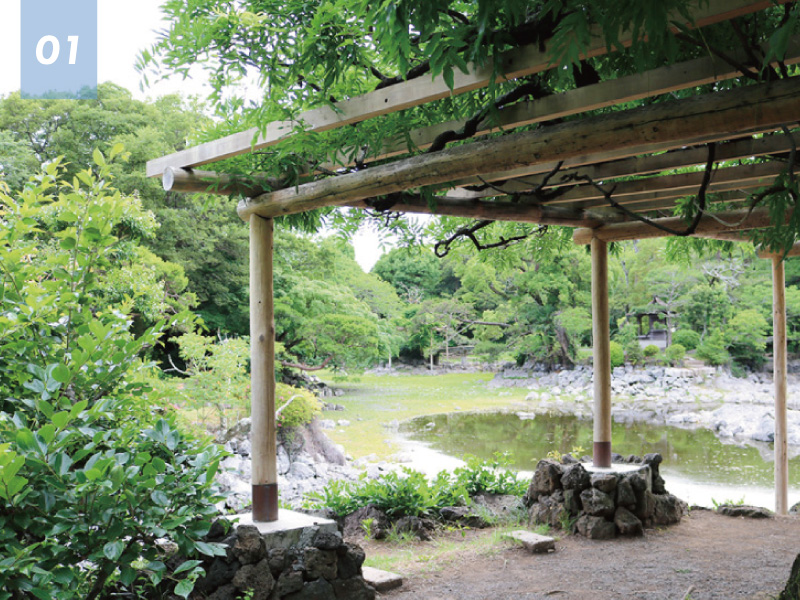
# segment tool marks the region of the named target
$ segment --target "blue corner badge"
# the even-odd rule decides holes
[[[97,99],[97,67],[98,45],[97,0],[21,0],[21,94],[23,98],[52,98]]]

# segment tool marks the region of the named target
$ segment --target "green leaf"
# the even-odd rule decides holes
[[[151,494],[151,498],[156,505],[162,506],[166,506],[170,504],[170,500],[166,493],[160,490],[154,490]]]
[[[175,575],[188,571],[203,563],[199,560],[187,560],[181,564],[172,574]]]
[[[106,543],[103,547],[103,552],[107,559],[111,561],[116,561],[122,554],[124,550],[125,544],[122,540],[115,541]]]
[[[57,413],[53,414],[51,419],[53,423],[59,430],[64,428],[71,420],[70,413],[66,411],[62,411]]]
[[[194,587],[194,582],[188,579],[184,579],[177,584],[175,588],[174,593],[180,597],[187,598],[193,589]]]
[[[71,376],[70,369],[65,365],[59,363],[52,371],[51,375],[54,380],[62,384],[65,384],[69,382]]]

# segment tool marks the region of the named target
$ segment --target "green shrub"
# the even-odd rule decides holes
[[[0,300],[0,428],[0,599],[146,597],[188,596],[202,570],[195,559],[170,568],[155,539],[175,541],[182,556],[225,554],[219,546],[202,541],[217,513],[213,479],[222,457],[217,446],[182,435],[164,409],[160,398],[141,383],[142,351],[155,345],[168,324],[162,320],[138,336],[131,334],[133,301],[109,306],[106,284],[117,276],[123,258],[135,244],[135,223],[148,218],[139,205],[109,189],[110,169],[97,152],[98,172],[82,171],[73,182],[57,181],[59,161],[47,164],[44,174],[30,184],[17,200],[0,192],[0,262],[3,266]]]
[[[686,350],[684,346],[678,343],[674,343],[668,347],[665,352],[666,358],[671,365],[676,366],[681,364],[686,352]]]
[[[722,331],[718,329],[706,337],[698,347],[696,353],[697,357],[703,360],[713,366],[718,366],[726,364],[730,361],[730,356],[726,348]]]
[[[650,344],[643,348],[643,352],[644,356],[648,358],[656,356],[660,353],[660,349],[656,345]]]
[[[747,309],[736,314],[729,322],[724,332],[727,349],[734,360],[745,366],[759,368],[764,364],[766,348],[766,335],[769,330],[769,325],[761,313],[754,309]]]
[[[493,461],[482,461],[474,457],[467,457],[467,466],[456,469],[452,474],[442,470],[431,482],[423,473],[406,468],[401,473],[391,472],[379,479],[370,480],[363,476],[358,482],[348,483],[335,480],[330,481],[322,491],[308,495],[308,506],[315,508],[330,508],[338,516],[345,516],[364,506],[373,505],[392,517],[431,515],[443,507],[468,504],[471,496],[483,492],[522,496],[527,488],[527,483],[503,468],[507,463],[507,456],[498,453]]]
[[[689,329],[680,329],[672,334],[672,344],[680,344],[687,350],[694,350],[699,346],[701,339],[700,334],[693,330]]]
[[[624,364],[625,357],[623,349],[621,345],[617,342],[611,341],[610,344],[610,357],[611,367],[614,368],[620,366]]]
[[[298,388],[279,382],[276,387],[276,394],[277,426],[281,428],[291,428],[306,425],[321,411],[321,403],[314,393],[308,390]]]
[[[638,340],[635,340],[625,347],[625,355],[628,362],[633,365],[637,365],[642,363],[644,359],[644,354]]]

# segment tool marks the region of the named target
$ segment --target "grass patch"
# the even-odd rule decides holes
[[[345,395],[330,400],[345,407],[344,412],[324,413],[324,418],[349,420],[351,424],[347,427],[326,432],[334,441],[343,445],[350,454],[357,458],[373,454],[383,458],[388,458],[399,450],[393,440],[394,434],[384,426],[394,420],[400,421],[419,416],[458,411],[497,410],[523,400],[528,393],[527,389],[489,389],[485,384],[494,377],[492,373],[449,373],[433,375],[406,375],[390,376],[364,375],[357,380],[335,381],[327,380],[332,386],[345,390]]]
[[[439,572],[451,564],[470,556],[479,555],[483,557],[495,555],[507,549],[514,548],[516,544],[505,536],[519,526],[508,526],[479,530],[468,529],[452,531],[440,534],[433,541],[425,542],[413,540],[386,541],[382,542],[372,541],[365,547],[367,556],[365,565],[403,575]]]

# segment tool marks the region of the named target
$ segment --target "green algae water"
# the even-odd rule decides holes
[[[688,502],[705,506],[728,500],[745,502],[770,508],[774,506],[772,444],[743,445],[731,440],[720,441],[710,430],[693,430],[664,426],[615,423],[612,430],[613,451],[624,455],[657,452],[664,457],[661,471],[669,490]],[[512,468],[527,473],[534,470],[537,462],[552,452],[567,453],[578,447],[586,454],[591,454],[592,440],[592,422],[574,417],[538,415],[521,415],[504,412],[488,413],[455,413],[421,417],[402,423],[400,433],[416,444],[415,449],[422,454],[430,453],[423,461],[430,463],[438,455],[457,459],[469,454],[488,460],[498,451],[508,452]],[[800,457],[790,459],[790,504],[800,500]]]

